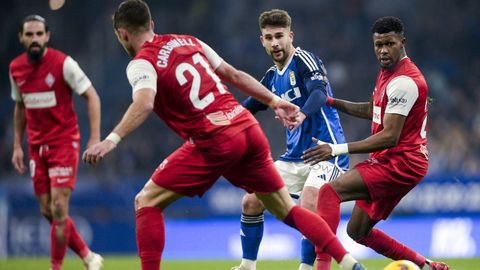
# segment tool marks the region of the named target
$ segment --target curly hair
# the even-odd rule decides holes
[[[399,18],[391,16],[386,16],[380,18],[376,20],[371,29],[372,33],[384,34],[385,33],[394,32],[401,35],[404,35],[404,27],[402,22]]]

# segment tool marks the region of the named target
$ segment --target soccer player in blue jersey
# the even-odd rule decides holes
[[[266,73],[261,83],[278,96],[295,104],[301,108],[295,129],[286,128],[286,152],[274,163],[293,197],[300,198],[300,205],[316,213],[318,191],[321,185],[334,179],[348,169],[349,159],[347,155],[338,156],[333,159],[312,166],[305,164],[301,158],[305,150],[315,145],[311,137],[318,138],[332,144],[341,144],[345,142],[343,131],[336,109],[325,105],[327,95],[332,97],[332,90],[327,78],[327,72],[321,60],[315,55],[298,47],[293,46],[293,33],[291,29],[291,18],[285,10],[274,9],[262,13],[259,18],[259,23],[261,34],[260,40],[268,55],[272,58],[274,65]],[[254,194],[245,194],[242,203],[241,230],[241,238],[243,254],[241,264],[231,270],[255,270],[257,256],[263,233],[264,207]],[[302,236],[301,252],[302,256],[299,270],[312,270],[316,257],[314,247],[306,238]],[[253,113],[269,108],[250,96],[242,104]],[[317,269],[329,269],[331,257],[326,254],[317,257]]]

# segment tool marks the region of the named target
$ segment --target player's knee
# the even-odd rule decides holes
[[[358,240],[362,238],[368,234],[368,231],[365,230],[360,227],[349,222],[346,230],[349,237],[355,241],[358,242]]]
[[[318,189],[312,188],[305,188],[303,192],[302,193],[300,200],[300,204],[302,207],[311,211],[316,212],[317,206],[317,201]]]
[[[53,216],[53,218],[59,219],[63,219],[67,214],[67,202],[60,200],[53,200],[52,206],[51,208],[51,212]]]
[[[40,206],[40,211],[42,215],[43,216],[49,221],[53,220],[52,219],[52,212],[50,206],[50,205],[45,206],[43,205]]]
[[[247,194],[243,197],[242,202],[242,213],[250,215],[257,215],[263,213],[264,209],[263,205],[259,199],[253,194]]]

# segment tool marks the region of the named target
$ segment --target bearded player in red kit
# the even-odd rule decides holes
[[[365,269],[343,247],[325,222],[312,212],[295,205],[274,165],[267,140],[255,118],[232,95],[222,81],[229,83],[244,93],[273,108],[285,125],[291,128],[300,125],[297,119],[299,108],[275,95],[247,73],[237,70],[225,61],[210,47],[193,36],[168,34],[158,35],[153,32],[153,23],[147,3],[139,0],[127,0],[120,4],[113,17],[113,26],[119,42],[134,59],[127,66],[127,76],[132,87],[133,101],[120,122],[103,141],[86,150],[83,155],[83,161],[94,165],[117,146],[122,139],[142,124],[152,110],[176,133],[187,141],[162,162],[135,198],[136,220],[136,235],[142,270],[159,270],[165,239],[163,209],[183,196],[202,196],[215,182],[222,175],[234,185],[255,193],[273,215],[287,224],[299,230],[311,241],[320,246],[338,262],[344,270]],[[159,134],[156,139],[162,139],[163,134]]]
[[[68,214],[69,199],[74,188],[79,156],[79,146],[80,135],[72,98],[73,93],[80,95],[86,100],[90,126],[90,137],[87,146],[98,142],[100,137],[100,101],[95,89],[88,78],[72,58],[59,51],[47,46],[50,36],[47,22],[40,15],[29,15],[22,21],[19,34],[20,41],[27,50],[10,63],[10,75],[12,99],[16,102],[14,112],[14,136],[12,164],[20,174],[26,171],[22,146],[25,129],[27,133],[30,172],[33,182],[34,192],[39,202],[42,215],[51,223],[51,270],[60,270],[68,246],[81,257],[87,270],[99,270],[102,266],[102,257],[90,250],[78,232],[73,221]]]
[[[314,139],[319,145],[306,150],[303,157],[306,163],[313,164],[323,160],[328,160],[337,155],[349,153],[370,153],[370,159],[360,163],[343,175],[321,187],[319,193],[322,203],[317,206],[318,213],[327,221],[333,231],[337,229],[340,216],[339,202],[357,200],[347,227],[347,232],[352,239],[393,260],[408,260],[414,262],[423,270],[448,270],[449,266],[442,262],[431,261],[373,226],[383,219],[387,219],[400,200],[423,179],[427,172],[428,166],[427,135],[428,87],[423,74],[406,53],[406,41],[403,24],[399,18],[388,16],[377,19],[372,28],[374,51],[381,68],[378,74],[373,94],[369,102],[352,102],[329,97],[327,103],[341,111],[362,118],[371,119],[371,136],[363,140],[342,144],[327,144]]]

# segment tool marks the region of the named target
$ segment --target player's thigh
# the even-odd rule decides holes
[[[72,190],[75,188],[77,171],[79,158],[79,143],[75,141],[67,144],[46,146],[46,150],[45,150],[47,157],[48,175],[50,180],[50,184],[51,188],[68,188]]]
[[[203,195],[215,182],[222,174],[225,169],[232,166],[236,161],[235,153],[224,148],[230,148],[234,149],[236,145],[230,145],[226,142],[206,150],[200,150],[194,145],[187,142],[162,161],[151,177],[151,180],[158,186],[175,193],[190,197]]]
[[[135,211],[143,207],[156,207],[164,209],[169,205],[183,196],[170,190],[169,190],[159,186],[150,179],[144,186],[140,192],[136,195],[135,200]]]
[[[310,165],[306,164],[302,162],[290,162],[281,160],[277,160],[274,164],[286,186],[290,194],[298,199],[303,189],[310,171]]]
[[[235,136],[235,142],[232,144],[239,149],[242,149],[240,158],[231,166],[225,169],[223,173],[226,179],[236,186],[244,189],[248,192],[252,192],[266,194],[277,191],[285,185],[273,163],[268,142],[260,127],[256,125],[247,129],[243,136]]]
[[[307,209],[314,211],[316,210],[318,198],[318,192],[321,186],[335,179],[344,173],[344,171],[340,169],[333,163],[327,161],[323,161],[310,167],[309,173],[307,178],[300,198],[301,206]]]
[[[359,172],[355,169],[351,169],[338,177],[332,181],[328,183],[336,192],[339,195],[342,202],[346,201],[357,200],[370,200],[370,194],[368,189],[362,177]],[[320,200],[322,198],[317,198]]]
[[[45,160],[41,155],[42,154],[41,150],[44,149],[39,146],[35,146],[29,145],[28,149],[29,155],[29,168],[30,174],[33,184],[34,192],[36,196],[41,196],[50,193],[50,180],[48,177],[48,169]]]
[[[277,218],[281,220],[284,220],[288,214],[288,213],[295,204],[293,200],[290,196],[286,187],[282,187],[282,188],[274,192],[268,194],[256,193],[258,197],[262,202],[266,209],[271,213]]]

